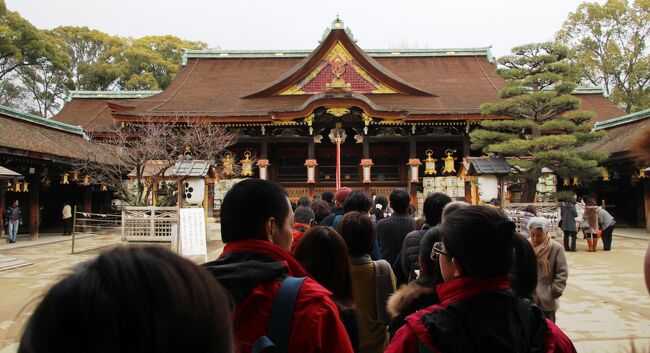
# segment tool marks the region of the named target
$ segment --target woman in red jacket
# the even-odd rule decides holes
[[[442,223],[442,242],[434,244],[432,255],[439,263],[445,282],[437,287],[440,303],[417,312],[406,319],[407,323],[398,331],[386,350],[387,353],[405,352],[575,352],[573,345],[566,335],[550,321],[545,319],[541,310],[525,297],[531,294],[536,284],[536,262],[533,248],[523,237],[515,233],[515,226],[501,211],[485,206],[470,206],[451,215]],[[512,268],[517,275],[516,283],[512,283],[509,274]],[[513,269],[513,250],[515,262]]]

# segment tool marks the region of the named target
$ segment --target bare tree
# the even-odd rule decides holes
[[[117,197],[130,205],[145,205],[162,181],[177,181],[167,172],[183,154],[189,152],[196,160],[211,160],[214,166],[216,157],[236,142],[238,137],[236,132],[215,124],[206,123],[196,120],[178,119],[172,122],[152,122],[145,118],[116,128],[100,140],[92,142],[102,147],[88,151],[88,158],[81,162],[79,169],[88,174],[91,183],[102,184],[115,192]],[[127,176],[134,182],[125,181]],[[166,198],[172,198],[170,191]]]

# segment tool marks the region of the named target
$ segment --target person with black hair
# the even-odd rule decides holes
[[[564,236],[564,250],[575,252],[576,250],[577,227],[576,220],[580,215],[576,207],[575,196],[570,196],[561,203],[559,211],[560,217],[560,223],[559,221],[560,228],[563,232]]]
[[[435,192],[428,195],[423,204],[423,214],[426,220],[425,224],[419,230],[415,230],[407,234],[403,242],[400,254],[400,271],[409,281],[415,278],[415,272],[419,267],[418,263],[420,256],[420,242],[424,234],[431,228],[439,224],[444,207],[452,201],[449,196],[441,192]]]
[[[343,187],[338,190],[334,196],[334,204],[332,208],[332,213],[328,216],[323,219],[318,225],[324,226],[335,227],[333,223],[336,217],[344,213],[343,208],[345,202],[347,198],[352,191],[353,190],[347,187]]]
[[[298,201],[296,207],[304,206],[305,207],[309,207],[310,205],[310,201],[308,197],[306,196],[301,196]]]
[[[409,215],[410,197],[406,191],[401,189],[394,189],[389,196],[390,206],[394,212],[389,218],[379,221],[376,228],[378,242],[382,258],[389,262],[393,268],[399,284],[403,284],[407,282],[407,274],[402,271],[401,262],[396,261],[401,252],[405,237],[409,233],[413,230],[413,218]]]
[[[368,214],[355,211],[351,211],[345,214],[339,226],[339,232],[346,244],[351,258],[351,274],[359,327],[360,353],[382,353],[388,342],[387,324],[391,321],[386,309],[387,298],[395,291],[396,281],[389,263],[384,260],[373,261],[369,255],[375,241],[375,227]]]
[[[72,273],[49,289],[29,320],[20,342],[18,353],[84,353],[88,352],[105,353],[138,352],[164,353],[171,352],[233,352],[233,336],[230,318],[229,298],[219,283],[204,269],[162,247],[120,247],[104,252],[94,259],[76,266]]]
[[[430,254],[433,244],[441,238],[440,228],[436,226],[428,230],[425,235],[421,237],[421,246],[417,249],[421,249],[423,254],[419,257],[419,276],[407,285],[402,285],[390,298],[387,304],[387,309],[392,319],[388,329],[391,340],[397,330],[405,324],[405,318],[418,310],[428,307],[439,302],[435,286],[443,282],[438,263],[430,259]]]
[[[426,351],[441,352],[576,352],[575,348],[567,336],[554,324],[545,318],[541,310],[528,299],[537,285],[536,258],[531,244],[515,231],[515,225],[499,210],[486,206],[469,206],[452,213],[442,223],[442,241],[434,244],[431,255],[439,262],[441,274],[445,282],[437,287],[437,293],[441,302],[408,316],[405,325],[400,328],[387,348],[386,353]],[[512,282],[509,274],[514,267],[515,276]]]
[[[440,211],[441,215],[435,215],[439,222],[437,225],[429,229],[422,237],[418,248],[419,252],[418,257],[418,269],[419,273],[415,279],[407,285],[401,286],[391,297],[388,302],[388,310],[391,315],[392,320],[388,330],[391,337],[392,338],[397,330],[405,324],[405,318],[419,310],[439,302],[436,290],[436,286],[444,282],[440,270],[439,264],[431,256],[431,252],[434,244],[442,239],[441,227],[439,223],[444,220],[447,216],[460,209],[469,205],[465,202],[461,201],[453,201],[445,205],[443,210]],[[445,200],[438,195],[437,200]]]
[[[326,202],[327,202],[331,210],[333,210],[335,207],[333,200],[334,200],[334,195],[332,192],[326,191],[321,194],[321,199]]]
[[[217,278],[230,294],[234,302],[233,323],[237,353],[249,353],[257,339],[266,335],[275,298],[281,284],[286,277],[305,277],[296,299],[288,342],[288,351],[309,353],[324,352],[352,352],[352,347],[338,313],[338,308],[330,298],[332,293],[313,280],[302,266],[289,252],[293,239],[291,229],[293,213],[285,190],[277,184],[259,179],[247,179],[234,185],[225,195],[221,208],[221,223],[222,239],[226,244],[220,257],[203,265]]]
[[[22,224],[22,214],[21,210],[19,206],[19,201],[15,200],[9,208],[5,212],[5,221],[7,224],[7,238],[8,243],[15,243],[19,228]]]
[[[64,235],[70,235],[72,234],[73,220],[72,209],[69,203],[70,202],[64,202],[64,205],[62,209],[62,218],[64,223],[63,234]]]
[[[373,206],[369,213],[372,220],[376,223],[382,219],[386,218],[386,214],[388,207],[388,198],[383,195],[374,195]]]
[[[341,319],[345,327],[355,352],[359,352],[359,341],[358,322],[356,316],[350,266],[350,257],[344,240],[335,230],[329,227],[315,226],[305,232],[294,254],[297,259],[317,282],[332,292],[332,299],[338,308]]]
[[[316,224],[320,224],[323,220],[331,214],[331,210],[329,205],[326,201],[322,200],[316,200],[312,202],[310,206],[314,213],[314,219],[316,223]]]
[[[360,190],[356,190],[349,193],[345,200],[343,207],[342,214],[336,216],[333,221],[333,226],[340,234],[340,230],[338,227],[344,215],[349,212],[359,212],[367,215],[373,202]],[[377,260],[381,258],[378,239],[375,239],[372,250],[370,253],[372,260]]]

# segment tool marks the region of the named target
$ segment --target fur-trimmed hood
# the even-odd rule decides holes
[[[387,310],[391,318],[395,318],[409,309],[413,304],[425,301],[429,301],[431,296],[435,294],[435,289],[423,286],[413,283],[409,284],[403,285],[393,294],[392,294],[387,303]]]

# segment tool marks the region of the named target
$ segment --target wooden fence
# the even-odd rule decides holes
[[[128,241],[159,242],[171,242],[172,238],[172,233],[177,231],[179,219],[179,209],[176,207],[160,207],[148,206],[144,207],[126,206],[122,212],[122,237]]]

